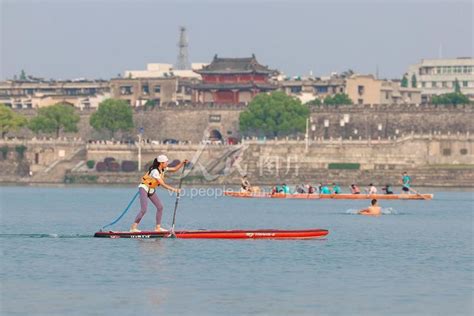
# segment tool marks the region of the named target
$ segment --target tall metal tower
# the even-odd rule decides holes
[[[188,52],[188,43],[186,29],[186,28],[182,26],[178,29],[180,29],[180,35],[178,44],[179,52],[178,50],[177,62],[174,69],[181,70],[189,69]]]

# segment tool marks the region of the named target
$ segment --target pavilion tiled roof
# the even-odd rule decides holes
[[[278,88],[276,85],[274,85],[266,83],[202,83],[195,86],[196,90],[207,90],[211,89],[222,90],[236,89],[240,90],[245,89],[251,89],[256,88],[260,90],[274,90]]]
[[[276,72],[276,70],[269,69],[268,66],[261,65],[256,59],[255,55],[252,55],[252,57],[242,58],[219,58],[216,53],[212,62],[208,65],[197,71],[196,72],[200,74],[227,74],[246,73],[250,73],[271,74]]]

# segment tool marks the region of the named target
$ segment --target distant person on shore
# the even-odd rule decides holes
[[[339,194],[341,193],[341,189],[340,186],[339,186],[335,183],[331,184],[333,185],[332,192],[335,194]]]
[[[377,188],[371,183],[369,184],[368,193],[369,195],[373,194],[377,194]]]
[[[363,215],[368,215],[377,216],[381,215],[381,207],[378,206],[376,198],[371,200],[371,205],[367,208],[359,211],[358,214]]]
[[[383,192],[384,190],[385,194],[392,194],[394,193],[390,185],[391,184],[386,184],[382,189]]]
[[[288,185],[284,183],[283,182],[282,189],[284,194],[288,194],[290,193],[290,189]]]
[[[314,188],[311,184],[307,184],[306,189],[307,187],[307,192],[310,194],[314,194],[316,190],[315,187]]]
[[[360,190],[359,187],[354,184],[351,184],[350,188],[351,190],[351,194],[360,194]]]
[[[241,192],[251,192],[251,186],[247,178],[247,175],[244,175],[241,179]]]
[[[152,164],[146,174],[142,178],[142,180],[139,186],[138,185],[141,209],[130,229],[130,232],[140,232],[138,225],[145,214],[147,210],[148,199],[150,199],[157,211],[156,214],[156,222],[155,231],[168,231],[160,227],[163,211],[163,206],[155,190],[160,186],[172,192],[177,192],[180,190],[169,185],[164,182],[165,176],[167,172],[175,172],[184,167],[188,160],[184,160],[174,167],[168,167],[168,157],[164,155],[160,155],[153,160]]]
[[[322,185],[320,192],[320,194],[331,194],[331,192],[329,188],[325,183],[324,185]]]
[[[402,180],[401,178],[402,186],[402,191],[405,193],[410,193],[411,179],[409,175],[408,175],[406,171],[402,174]]]

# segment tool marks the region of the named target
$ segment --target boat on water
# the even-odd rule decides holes
[[[197,230],[175,231],[174,235],[170,232],[140,231],[142,232],[110,231],[100,231],[95,233],[94,237],[103,238],[110,238],[114,239],[119,238],[134,238],[139,239],[162,238],[195,239],[287,239],[311,239],[324,238],[330,231],[323,229],[312,229],[290,230],[260,229],[255,230]]]
[[[362,199],[393,200],[429,200],[433,199],[433,194],[315,194],[299,193],[293,194],[277,193],[273,194],[269,193],[258,193],[242,192],[226,191],[223,195],[238,198],[269,198],[292,199],[339,199],[358,200]]]

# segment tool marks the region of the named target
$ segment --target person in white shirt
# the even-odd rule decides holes
[[[377,188],[371,183],[369,186],[368,194],[377,194]]]
[[[153,162],[148,171],[142,178],[140,185],[138,186],[139,190],[140,201],[141,209],[130,229],[130,232],[140,232],[138,225],[145,214],[147,210],[148,199],[150,199],[157,211],[156,216],[156,222],[155,231],[168,231],[160,227],[163,211],[163,206],[156,192],[156,188],[160,186],[173,192],[177,192],[180,190],[169,185],[164,182],[166,172],[176,172],[188,162],[188,160],[184,160],[174,167],[168,167],[168,157],[164,155],[159,155]]]

